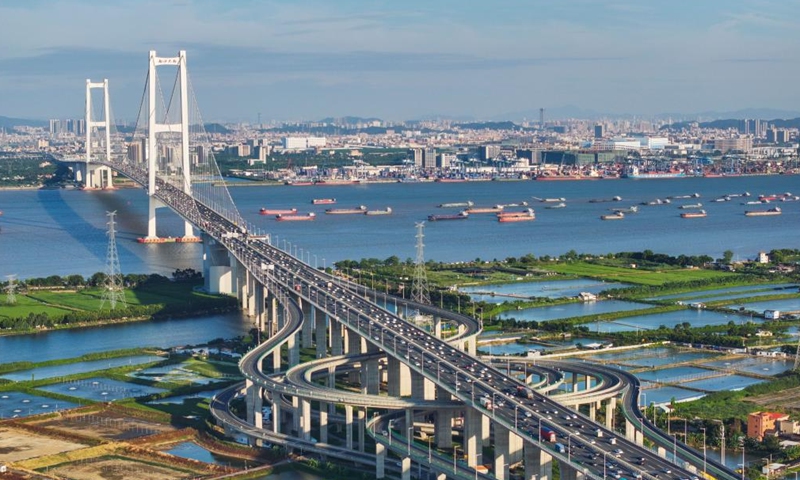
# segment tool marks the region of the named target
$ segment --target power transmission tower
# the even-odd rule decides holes
[[[424,255],[424,222],[416,223],[417,234],[415,267],[412,286],[411,300],[418,303],[428,305],[431,303],[430,298],[426,270]]]
[[[414,274],[412,283],[411,300],[419,304],[430,305],[431,303],[429,293],[424,255],[424,223],[416,223],[417,232],[416,237],[416,256]],[[423,326],[429,323],[430,317],[422,315],[420,311],[415,309],[411,313],[411,317],[418,326]]]
[[[119,302],[123,307],[126,306],[125,293],[123,287],[122,277],[120,269],[118,253],[116,243],[115,219],[116,211],[106,213],[109,218],[108,227],[108,244],[105,287],[100,306],[101,310],[107,301],[110,305],[110,309],[115,309]]]
[[[18,286],[16,282],[16,274],[6,275],[7,280],[7,284],[5,288],[7,296],[6,297],[6,304],[11,305],[16,304],[16,290]]]

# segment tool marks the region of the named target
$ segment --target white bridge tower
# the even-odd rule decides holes
[[[92,167],[92,133],[95,128],[104,128],[105,161],[111,161],[111,146],[110,135],[111,131],[109,95],[108,88],[108,80],[104,78],[103,82],[93,82],[87,78],[86,83],[85,122],[86,130],[86,140],[85,149],[86,153],[85,164],[85,169],[81,171],[83,178],[77,179],[82,182],[85,189],[112,188],[112,172],[110,168],[103,166]],[[98,121],[93,119],[92,108],[92,89],[103,89],[103,119]]]
[[[186,64],[186,52],[182,49],[177,57],[158,57],[156,51],[150,50],[149,55],[148,98],[148,166],[149,180],[148,185],[149,205],[148,238],[156,238],[156,209],[162,206],[154,196],[156,192],[156,178],[159,162],[159,147],[157,140],[159,133],[181,133],[181,159],[182,189],[186,194],[191,194],[191,180],[189,146],[189,109],[188,88]],[[156,79],[156,70],[157,66],[177,66],[179,75],[180,123],[159,123],[157,118],[156,99],[157,88]],[[192,225],[186,220],[184,236],[189,238],[194,236]]]

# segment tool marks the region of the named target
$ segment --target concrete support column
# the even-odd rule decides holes
[[[524,443],[521,437],[510,431],[509,436],[509,463],[514,464],[523,460],[523,445]]]
[[[380,372],[378,363],[378,359],[373,359],[365,362],[365,367],[366,381],[362,383],[364,393],[371,395],[378,395],[380,391]]]
[[[353,407],[349,405],[345,405],[345,420],[346,442],[346,448],[349,450],[353,450]]]
[[[320,402],[319,407],[319,417],[320,433],[320,437],[319,441],[322,443],[328,443],[328,403],[324,402]]]
[[[314,315],[315,307],[307,302],[303,302],[303,315],[304,315],[302,327],[302,348],[307,349],[312,348],[313,343]]]
[[[255,319],[256,327],[259,331],[264,332],[265,328],[266,312],[265,302],[266,290],[263,286],[258,285],[255,291],[255,299],[254,303],[255,313]]]
[[[287,340],[288,358],[288,362],[289,368],[296,366],[300,363],[300,358],[298,332],[289,336]]]
[[[435,384],[420,374],[415,371],[410,371],[411,381],[411,394],[412,398],[420,400],[435,400]]]
[[[411,457],[404,457],[401,462],[401,480],[411,480]]]
[[[376,479],[381,479],[385,478],[385,471],[386,449],[383,444],[376,442],[375,448],[376,462]]]
[[[482,426],[481,413],[474,409],[470,408],[466,408],[464,418],[464,437],[463,446],[467,459],[467,465],[474,468],[477,464],[478,456],[482,447],[481,434]]]
[[[328,323],[330,324],[330,339],[331,351],[333,356],[341,356],[344,352],[344,347],[343,340],[342,327],[341,323],[332,320]]]
[[[616,406],[616,397],[613,397],[608,400],[606,407],[605,420],[605,426],[610,429],[613,429],[614,425],[615,414]]]
[[[494,461],[494,475],[497,480],[506,480],[509,476],[509,465],[510,461],[509,450],[509,430],[501,425],[496,423],[494,426],[494,452],[495,456]]]
[[[435,316],[433,318],[433,335],[438,338],[442,338],[442,326],[441,317]]]
[[[630,441],[635,442],[636,438],[636,430],[634,424],[629,421],[626,418],[625,423],[625,438]]]
[[[571,374],[571,378],[572,392],[575,393],[579,392],[579,389],[578,374],[574,372]]]
[[[467,349],[469,354],[475,356],[477,352],[477,335],[471,339],[468,343]]]
[[[667,452],[665,448],[660,446],[658,446],[657,449],[657,453],[660,457],[665,458],[667,458]]]
[[[577,472],[575,468],[571,467],[570,465],[565,462],[559,462],[560,476],[561,480],[578,480]]]
[[[246,409],[246,419],[249,424],[253,425],[255,422],[255,395],[257,389],[252,381],[248,379],[245,383]]]
[[[437,448],[442,449],[449,449],[453,447],[452,434],[452,430],[453,410],[440,409],[436,411],[435,424],[435,430],[434,430]]]
[[[277,372],[281,371],[281,352],[284,347],[282,344],[274,349],[271,356],[272,360],[272,371]]]
[[[310,440],[311,436],[311,404],[309,400],[305,399],[301,399],[300,402],[301,417],[300,418],[300,437],[306,440]]]
[[[481,417],[481,434],[482,446],[491,445],[491,422],[489,417],[482,414]]]
[[[347,355],[354,355],[359,354],[363,352],[361,348],[361,339],[357,333],[348,328],[345,329],[347,337]],[[355,370],[350,372],[349,377],[349,381],[352,383],[360,383],[361,379],[360,376],[360,372]]]
[[[591,389],[592,377],[588,375],[585,378],[585,391],[589,391]]]
[[[595,421],[596,417],[596,409],[597,411],[596,404],[593,402],[589,404],[589,418],[593,421]]]
[[[322,312],[314,312],[315,330],[316,354],[317,359],[327,357],[327,334],[326,315],[322,314]]]
[[[300,400],[298,396],[293,396],[292,399],[293,412],[292,419],[292,430],[296,436],[301,436],[301,416],[302,412],[300,406]]]
[[[409,368],[394,357],[388,357],[388,372],[387,389],[390,396],[398,397],[410,395],[411,391],[411,377]]]
[[[272,431],[275,433],[282,433],[281,423],[282,415],[281,397],[278,391],[271,392],[272,404]]]
[[[552,456],[545,451],[534,444],[530,443],[525,443],[524,448],[524,480],[550,480],[552,477]]]
[[[254,421],[253,425],[257,428],[262,429],[263,427],[263,405],[262,388],[256,386],[252,389],[254,392]]]
[[[366,421],[366,407],[359,407],[357,411],[358,442],[358,450],[361,452],[365,452]]]

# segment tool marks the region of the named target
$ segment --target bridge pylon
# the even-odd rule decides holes
[[[105,161],[111,161],[111,138],[110,105],[108,87],[108,78],[100,82],[93,82],[87,78],[86,83],[85,118],[86,129],[85,152],[85,169],[78,169],[82,177],[78,179],[84,189],[113,188],[112,179],[112,172],[110,168],[100,165],[93,167],[92,163],[93,132],[100,128],[104,129]],[[103,89],[103,120],[97,120],[93,119],[92,104],[92,89]]]
[[[148,220],[148,239],[157,238],[156,231],[156,209],[163,206],[154,196],[156,192],[156,175],[158,171],[160,150],[158,140],[158,133],[179,133],[181,137],[181,158],[180,173],[182,177],[181,187],[183,192],[191,195],[191,182],[189,140],[190,131],[189,112],[188,83],[186,65],[186,51],[180,50],[178,57],[159,57],[153,49],[149,53],[148,96],[148,152],[147,156],[148,174],[149,213]],[[176,123],[171,123],[165,118],[164,122],[160,123],[157,118],[157,93],[158,89],[156,71],[158,66],[177,66],[179,78],[175,85],[179,88],[180,114],[180,121]],[[184,237],[194,237],[193,228],[189,222],[185,221]]]

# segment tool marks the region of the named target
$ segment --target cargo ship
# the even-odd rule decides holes
[[[641,172],[637,166],[630,166],[621,177],[632,179],[661,179],[682,178],[686,176],[685,172]]]
[[[311,186],[315,185],[315,181],[287,181],[286,180],[285,185],[294,186]]]
[[[699,203],[695,204],[688,204],[682,205],[677,208],[681,209],[697,209],[702,208],[702,203]]]
[[[620,212],[616,212],[612,214],[601,215],[600,219],[605,220],[617,220],[624,219],[625,217],[624,213]]]
[[[473,214],[494,213],[499,213],[503,211],[503,207],[499,205],[496,205],[492,207],[470,207],[465,211],[469,214]]]
[[[316,214],[312,212],[304,215],[294,214],[280,214],[276,215],[276,221],[310,221],[315,220]]]
[[[472,201],[468,201],[466,202],[462,202],[444,203],[437,206],[440,208],[464,208],[471,207],[474,205]]]
[[[745,216],[770,216],[781,215],[782,211],[779,207],[775,207],[767,210],[745,211]]]
[[[392,207],[388,207],[384,210],[368,210],[364,212],[364,214],[369,216],[386,215],[390,215],[392,212]]]
[[[555,203],[564,202],[567,200],[566,199],[562,197],[558,198],[547,198],[531,197],[535,200],[539,202],[546,203]]]
[[[707,214],[705,210],[698,210],[700,211],[692,212],[685,212],[680,214],[681,219],[682,218],[704,218],[708,215]]]
[[[367,211],[367,207],[363,205],[360,206],[355,208],[352,208],[326,209],[325,212],[327,214],[362,214]]]
[[[297,208],[287,209],[273,209],[261,208],[258,212],[262,215],[266,215],[289,214],[293,214],[297,213]]]
[[[589,200],[589,203],[598,203],[615,202],[620,201],[623,199],[619,196],[615,196],[609,199],[593,199]]]
[[[638,206],[634,205],[626,208],[624,207],[613,208],[611,209],[613,212],[620,213],[637,213],[638,211]]]
[[[314,199],[312,200],[312,204],[316,205],[331,204],[335,204],[337,199],[333,198],[322,198],[320,199]]]
[[[434,214],[428,216],[428,221],[434,221],[457,220],[466,220],[469,216],[469,212],[463,211],[456,214],[450,214],[438,215]]]
[[[498,213],[497,216],[498,222],[503,223],[529,221],[535,220],[535,215],[534,210],[529,208],[524,211],[516,212],[506,212]]]

